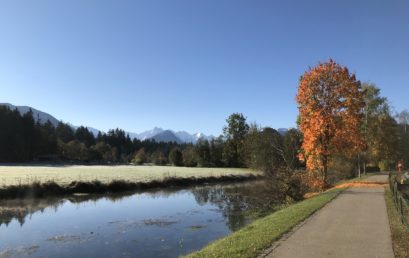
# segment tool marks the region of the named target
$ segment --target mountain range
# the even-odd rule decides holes
[[[158,142],[168,142],[187,143],[191,143],[195,144],[199,139],[208,140],[215,138],[214,136],[210,135],[208,136],[202,133],[197,133],[191,134],[185,131],[179,131],[167,130],[160,128],[156,127],[151,130],[146,131],[141,133],[127,132],[132,140],[133,139],[146,140],[150,139],[154,140]],[[21,115],[26,114],[31,108],[33,115],[33,117],[36,122],[45,123],[49,121],[56,127],[60,121],[53,116],[47,113],[28,106],[17,106],[7,103],[0,103],[0,105],[9,107],[11,110],[17,109]],[[97,136],[99,132],[103,133],[103,131],[87,126],[85,127],[95,135],[93,136]],[[68,123],[74,130],[79,127]]]
[[[191,143],[195,144],[198,140],[211,140],[215,138],[212,134],[208,136],[202,133],[197,133],[191,134],[185,131],[178,131],[176,132],[172,130],[165,130],[161,128],[155,127],[154,129],[140,133],[141,134],[130,133],[130,137],[136,138],[141,140],[152,139],[153,139],[158,142],[163,141],[174,141],[180,143]]]

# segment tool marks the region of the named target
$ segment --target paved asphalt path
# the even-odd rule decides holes
[[[302,225],[290,233],[288,237],[284,237],[267,257],[283,258],[292,257],[302,258],[305,257],[311,258],[332,257],[357,257],[361,258],[368,257],[380,257],[385,258],[394,257],[392,246],[391,235],[384,196],[384,188],[381,186],[377,187],[353,187],[346,190],[335,199],[310,218]],[[376,175],[368,178],[364,181],[387,181],[387,175]]]

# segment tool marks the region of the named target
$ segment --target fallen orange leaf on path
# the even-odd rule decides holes
[[[387,186],[389,184],[386,182],[375,182],[367,181],[369,182],[362,181],[364,182],[350,182],[337,185],[326,190],[327,191],[334,189],[344,188],[353,187],[364,187],[368,188],[383,187]],[[304,196],[305,199],[308,199],[320,194],[322,192],[309,192],[311,193],[306,193]]]

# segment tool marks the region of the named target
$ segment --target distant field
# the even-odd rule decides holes
[[[43,183],[51,180],[61,185],[66,185],[74,181],[78,181],[87,182],[95,180],[99,180],[103,183],[108,183],[114,180],[123,180],[133,182],[148,182],[154,180],[161,180],[167,177],[178,178],[198,177],[196,178],[225,176],[234,175],[244,175],[251,174],[258,175],[259,173],[248,169],[226,168],[192,168],[164,166],[129,166],[125,165],[119,166],[13,166],[0,166],[0,187],[24,184],[30,184],[34,182],[39,182]]]

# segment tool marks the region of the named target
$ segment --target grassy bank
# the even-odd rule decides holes
[[[119,166],[29,166],[20,165],[16,166],[0,166],[0,187],[15,185],[30,184],[34,182],[44,183],[52,181],[60,185],[68,185],[75,181],[86,182],[91,182],[97,180],[104,184],[117,180],[132,182],[148,182],[156,180],[160,181],[166,178],[188,178],[192,177],[199,178],[207,177],[236,176],[241,176],[251,174],[260,174],[247,169],[225,168],[192,168],[182,167],[160,166],[129,166],[125,165]]]
[[[173,178],[171,177],[160,180],[155,180],[144,182],[134,182],[123,180],[112,180],[111,182],[103,183],[97,180],[91,181],[74,181],[69,184],[60,185],[52,181],[42,183],[38,182],[34,182],[29,184],[11,185],[0,188],[0,199],[19,198],[37,198],[78,193],[111,193],[127,191],[138,191],[158,188],[175,187],[185,187],[193,185],[199,185],[207,183],[240,182],[257,179],[262,177],[250,174],[245,175],[230,175],[214,177],[215,176],[203,177]]]
[[[295,226],[310,216],[315,212],[333,199],[345,189],[334,189],[314,197],[290,206],[256,221],[242,229],[224,238],[212,243],[201,250],[186,256],[191,258],[196,257],[245,257],[252,258],[257,256],[264,250],[268,248],[285,233],[289,231]]]
[[[390,227],[392,235],[393,247],[396,258],[402,258],[409,257],[409,229],[403,225],[400,221],[399,215],[395,207],[392,194],[389,188],[390,187],[386,187],[385,196],[386,203],[388,212]]]
[[[0,198],[6,198],[39,197],[51,195],[58,195],[76,193],[96,193],[113,192],[133,190],[142,190],[152,188],[164,187],[185,186],[196,184],[211,183],[231,181],[241,181],[259,178],[262,174],[246,169],[218,168],[195,168],[156,166],[0,166]]]

